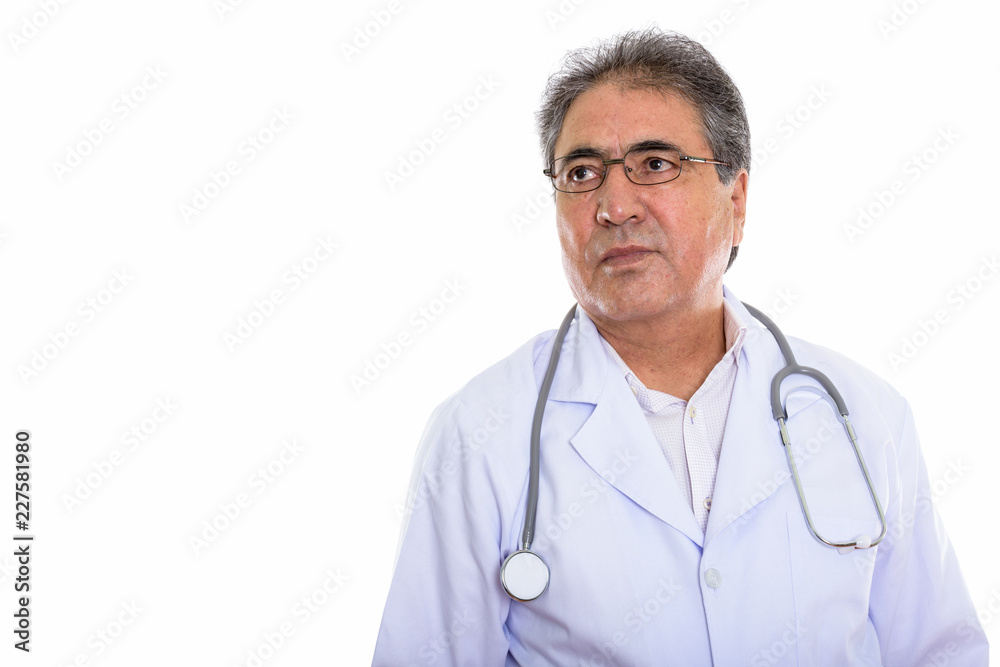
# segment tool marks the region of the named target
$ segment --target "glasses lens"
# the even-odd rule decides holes
[[[659,149],[638,149],[629,152],[625,158],[625,167],[629,179],[638,184],[648,185],[662,183],[676,179],[681,174],[681,166],[680,153],[676,151]]]
[[[557,159],[554,163],[553,171],[554,175],[554,184],[557,190],[567,192],[583,192],[595,189],[602,183],[604,174],[604,166],[602,160],[595,156],[577,156]]]

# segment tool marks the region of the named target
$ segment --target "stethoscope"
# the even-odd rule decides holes
[[[773,321],[757,309],[744,303],[747,310],[767,328],[775,339],[787,364],[772,379],[770,397],[773,418],[777,421],[781,438],[804,515],[810,532],[821,542],[844,552],[873,547],[881,542],[887,531],[885,515],[857,442],[857,438],[848,418],[848,410],[838,390],[825,374],[813,368],[799,365],[796,361],[785,336]],[[785,378],[795,374],[811,377],[819,383],[834,402],[853,447],[881,524],[881,533],[873,542],[868,535],[862,535],[850,542],[835,542],[822,537],[814,526],[798,473],[785,423],[787,414],[780,401],[780,385]],[[528,494],[520,549],[509,554],[500,568],[500,579],[506,593],[514,600],[525,602],[538,598],[548,587],[550,575],[548,567],[539,555],[531,550],[538,500],[541,425],[546,403],[556,370],[563,343],[577,308],[575,303],[563,320],[557,332],[550,360],[539,391],[532,423]]]

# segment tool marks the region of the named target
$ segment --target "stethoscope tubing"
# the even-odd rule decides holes
[[[799,500],[809,529],[815,538],[828,545],[842,549],[869,548],[880,543],[887,533],[887,524],[884,513],[849,419],[846,404],[833,382],[819,370],[798,364],[787,340],[775,323],[761,311],[748,304],[743,303],[752,316],[759,320],[773,336],[787,364],[773,377],[770,389],[770,400],[773,418],[778,422],[781,441],[786,453]],[[864,476],[881,524],[881,533],[873,542],[865,534],[852,542],[833,542],[822,537],[814,526],[802,487],[786,427],[787,413],[780,401],[780,387],[783,380],[795,374],[808,376],[817,381],[831,397],[836,405]],[[540,556],[530,550],[533,539],[539,492],[540,437],[545,408],[565,338],[575,316],[578,303],[574,304],[564,318],[556,334],[548,366],[539,390],[532,422],[531,433],[528,490],[520,550],[509,556],[501,569],[501,583],[514,600],[528,601],[536,598],[548,585],[548,570]],[[509,560],[525,551],[545,569],[545,585],[524,598],[515,595],[505,580],[505,572]]]
[[[576,312],[577,304],[574,303],[573,307],[568,311],[557,332],[548,366],[539,391],[532,422],[530,454],[528,498],[526,508],[526,516],[522,534],[522,550],[529,550],[533,539],[535,520],[537,510],[539,477],[538,473],[540,462],[540,436],[545,407],[558,363],[563,343]]]

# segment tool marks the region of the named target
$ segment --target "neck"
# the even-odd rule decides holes
[[[663,392],[687,401],[696,392],[725,353],[724,314],[721,293],[716,303],[661,315],[653,319],[630,320],[611,320],[589,314],[602,335],[647,388]]]

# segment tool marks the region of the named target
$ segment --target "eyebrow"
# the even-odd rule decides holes
[[[637,142],[627,146],[625,152],[629,152],[635,150],[665,150],[676,151],[682,153],[681,149],[674,144],[663,140],[652,139]],[[579,146],[557,159],[576,157],[588,157],[593,156],[605,159],[606,153],[596,148],[589,146]]]

